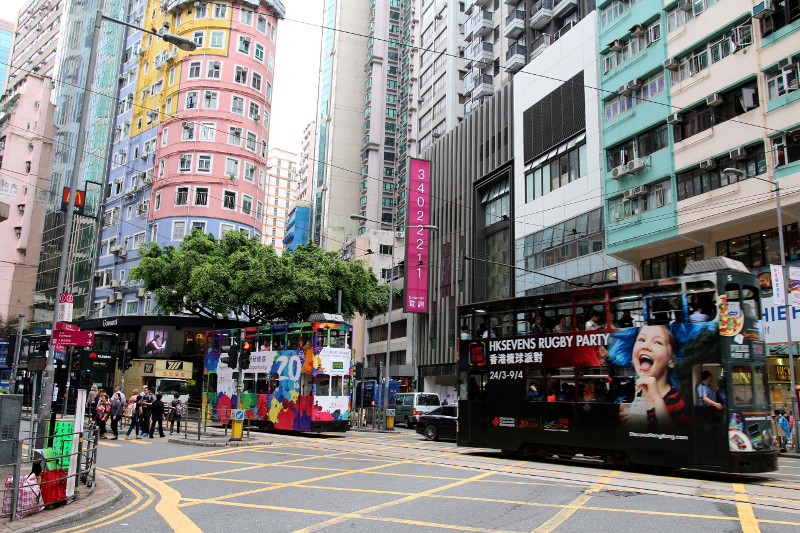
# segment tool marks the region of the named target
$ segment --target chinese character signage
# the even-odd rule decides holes
[[[408,312],[428,313],[429,230],[421,228],[430,224],[430,161],[411,158],[409,162],[409,197],[407,221],[406,258],[406,296],[404,310]]]
[[[773,291],[773,300],[776,305],[786,305],[785,278],[783,273],[783,269],[781,265],[770,265]]]
[[[9,199],[16,199],[18,195],[18,186],[16,182],[0,179],[0,198]]]

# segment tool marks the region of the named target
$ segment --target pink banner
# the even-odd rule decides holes
[[[406,294],[404,310],[408,312],[428,313],[428,297],[429,239],[429,230],[420,227],[430,224],[430,162],[411,158],[409,166],[409,186],[407,224],[406,255]]]

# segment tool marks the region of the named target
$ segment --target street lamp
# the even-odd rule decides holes
[[[388,409],[389,379],[389,370],[391,347],[391,334],[393,291],[394,267],[395,269],[394,256],[394,237],[391,252],[391,260],[389,300],[389,304],[387,316],[387,340],[385,361],[383,407],[384,413],[383,424],[383,429],[387,429],[386,422],[386,413]],[[360,222],[366,222],[371,220],[364,216],[352,214],[349,219]],[[417,225],[412,227],[434,231],[438,231],[438,227],[431,225]],[[395,229],[401,226],[395,226],[386,222],[370,221],[381,224],[390,225]]]
[[[784,285],[787,277],[786,266],[786,257],[784,241],[781,206],[780,193],[780,187],[777,182],[751,175],[741,170],[734,168],[727,168],[722,171],[725,174],[734,175],[745,178],[754,179],[766,182],[775,187],[780,253],[781,271],[784,281]],[[791,326],[791,305],[788,294],[786,294],[784,304],[786,317],[787,339],[787,344],[789,356],[792,406],[792,410],[796,421],[798,416],[798,406],[793,351],[793,346]],[[800,449],[800,431],[799,424],[795,422],[793,443],[795,443],[795,450]]]
[[[193,51],[198,47],[192,40],[176,35],[164,32],[162,34],[103,15],[101,8],[96,12],[83,91],[80,117],[76,145],[79,154],[84,150],[87,118],[89,114],[92,92],[92,88],[102,20],[133,28],[155,36],[186,51]],[[61,248],[61,254],[57,280],[55,302],[59,301],[64,288],[72,229],[74,206],[80,173],[80,168],[84,157],[75,155],[70,182],[70,190],[74,192],[70,195],[64,219],[64,231]],[[37,428],[36,435],[44,438],[46,421],[56,414],[52,411],[51,400],[54,387],[54,348],[52,344],[48,352],[46,366],[42,378],[42,382],[40,407],[37,416]],[[58,315],[54,310],[51,328],[55,333],[58,321]],[[50,433],[54,435],[55,417],[50,423]]]

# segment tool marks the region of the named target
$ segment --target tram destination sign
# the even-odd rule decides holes
[[[51,345],[69,346],[92,347],[94,343],[94,332],[90,331],[73,331],[57,330],[52,333]]]

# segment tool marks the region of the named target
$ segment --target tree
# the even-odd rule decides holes
[[[17,332],[18,326],[18,320],[12,320],[9,318],[4,317],[0,314],[0,340],[9,340],[9,337]]]
[[[337,290],[343,290],[342,313],[349,317],[359,313],[370,318],[384,311],[388,297],[388,287],[379,285],[376,275],[360,261],[344,262],[337,252],[326,252],[313,244],[303,245],[278,257],[273,247],[264,247],[256,236],[249,239],[239,232],[229,231],[221,240],[194,229],[178,247],[149,243],[140,249],[141,262],[130,271],[130,279],[142,282],[144,290],[154,293],[156,306],[165,314],[183,313],[231,325],[243,321],[249,325],[278,321],[295,322],[305,320],[313,313],[337,311]]]

